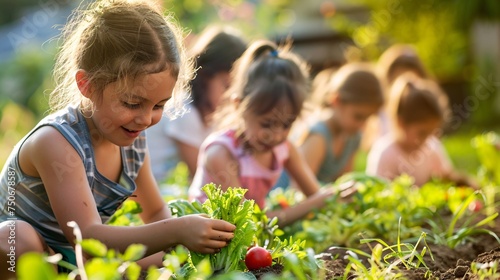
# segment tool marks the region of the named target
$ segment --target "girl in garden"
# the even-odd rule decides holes
[[[159,183],[166,178],[171,170],[181,161],[187,164],[191,179],[195,172],[199,147],[203,141],[212,131],[212,116],[224,92],[230,85],[229,73],[233,64],[242,54],[246,48],[246,43],[237,31],[228,27],[211,26],[202,32],[191,49],[189,55],[194,59],[197,70],[195,78],[190,81],[190,102],[187,106],[187,112],[178,118],[171,120],[165,116],[158,124],[147,131],[147,141],[149,149],[156,150],[151,155],[151,160],[154,176]]]
[[[313,95],[313,104],[317,105],[322,113],[309,128],[306,134],[299,143],[300,149],[312,171],[320,182],[327,183],[333,182],[342,175],[353,170],[353,162],[361,141],[361,133],[368,118],[379,111],[384,102],[383,93],[379,80],[370,65],[362,63],[350,63],[343,66],[335,73],[322,94]]]
[[[308,198],[293,207],[266,213],[271,217],[277,216],[280,226],[289,224],[303,217],[315,208],[321,207],[327,198],[336,192],[331,188],[320,189],[312,173],[294,145],[287,140],[290,128],[301,112],[308,89],[308,74],[304,63],[286,48],[279,48],[273,43],[261,40],[254,43],[249,47],[235,66],[233,83],[225,97],[226,102],[218,109],[216,118],[223,130],[210,135],[204,142],[200,150],[197,170],[189,191],[190,198],[202,201],[207,199],[200,189],[207,183],[213,182],[225,189],[229,187],[242,187],[247,189],[246,198],[254,200],[264,210],[266,196],[284,169],[292,174],[300,189]]]
[[[386,99],[395,80],[401,75],[405,73],[412,73],[421,78],[426,79],[431,78],[427,70],[423,64],[417,52],[413,46],[405,44],[395,44],[386,49],[379,58],[376,67],[383,86]],[[381,137],[390,131],[390,122],[388,117],[386,108],[384,106],[378,113],[370,118],[367,123],[367,127],[362,140],[362,146],[365,150],[369,150],[374,141]]]
[[[180,45],[179,28],[149,1],[104,0],[94,2],[87,11],[78,9],[64,31],[64,43],[56,63],[55,73],[56,87],[51,96],[52,108],[57,111],[45,118],[15,146],[0,176],[0,244],[0,270],[2,274],[8,273],[6,257],[12,244],[8,242],[9,230],[15,228],[15,246],[16,258],[31,251],[62,254],[65,261],[75,264],[75,237],[67,222],[75,221],[84,239],[93,238],[101,241],[108,247],[122,252],[134,242],[146,245],[146,258],[138,262],[146,267],[150,264],[161,265],[162,251],[180,243],[191,250],[204,253],[217,253],[233,237],[234,225],[200,215],[171,218],[169,210],[160,195],[151,171],[144,130],[158,122],[167,106],[169,113],[175,114],[183,100],[181,93],[192,71]],[[145,225],[131,227],[109,226],[106,222],[127,197],[141,204],[143,210],[140,216]],[[12,197],[16,205],[9,203]]]
[[[471,186],[476,186],[472,181],[454,171],[451,163],[440,141],[437,136],[447,118],[449,113],[447,97],[435,82],[428,79],[420,79],[416,75],[409,73],[397,79],[392,88],[387,106],[388,111],[393,127],[393,131],[375,142],[369,153],[367,163],[366,172],[371,175],[376,175],[390,179],[397,177],[403,174],[407,174],[413,177],[416,185],[420,186],[433,178],[444,179]]]

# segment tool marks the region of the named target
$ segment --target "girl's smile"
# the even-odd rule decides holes
[[[121,127],[124,131],[127,136],[131,138],[135,138],[138,137],[143,130],[128,130],[127,128],[123,127]]]

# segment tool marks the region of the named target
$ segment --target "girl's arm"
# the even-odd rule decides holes
[[[314,175],[301,154],[293,144],[289,143],[289,157],[285,164],[286,169],[298,187],[307,197],[307,199],[289,208],[268,212],[267,215],[271,217],[278,216],[278,223],[280,227],[290,224],[302,218],[313,210],[324,206],[326,199],[336,192],[331,188],[323,188],[321,189]]]
[[[300,150],[303,156],[305,161],[309,167],[313,174],[318,174],[320,167],[324,160],[326,152],[326,146],[327,144],[325,140],[321,135],[317,133],[313,133],[308,135],[300,146]]]
[[[296,180],[302,190],[308,197],[305,201],[286,209],[269,212],[265,213],[270,217],[278,216],[278,225],[281,227],[292,223],[307,215],[312,210],[323,206],[326,199],[331,196],[335,191],[331,188],[325,188],[320,190],[314,176],[305,162],[295,147],[290,143],[290,154],[289,158],[285,164],[285,168],[293,175],[292,179]],[[221,145],[213,145],[207,148],[205,157],[202,162],[216,185],[221,185],[221,188],[225,190],[229,187],[237,186],[241,186],[238,175],[238,170],[239,166],[237,161],[227,149]]]
[[[289,157],[285,163],[284,166],[294,183],[301,192],[308,197],[316,193],[320,188],[315,176],[311,169],[307,163],[304,157],[297,149],[293,144],[289,142]]]
[[[188,168],[190,176],[192,179],[196,171],[197,165],[197,159],[199,151],[199,148],[196,147],[185,143],[176,139],[174,139],[175,142],[179,152],[181,160],[185,162]]]
[[[171,216],[170,210],[165,202],[162,198],[152,172],[149,153],[147,150],[143,164],[135,181],[137,188],[130,199],[135,201],[141,205],[142,211],[139,215],[142,221],[146,224],[170,218]]]
[[[227,190],[228,187],[241,187],[241,183],[239,179],[239,163],[233,156],[227,148],[221,145],[215,144],[208,147],[205,151],[205,157],[201,159],[201,163],[205,168],[215,184],[216,185],[220,185],[222,190]]]
[[[74,244],[73,230],[66,225],[70,221],[74,221],[78,224],[84,239],[93,238],[100,240],[109,247],[123,252],[131,243],[140,243],[146,245],[147,249],[146,256],[182,243],[191,250],[206,253],[213,253],[225,246],[227,241],[233,238],[235,226],[223,221],[209,219],[200,215],[193,215],[175,219],[157,220],[167,216],[167,212],[161,207],[158,198],[152,201],[152,207],[148,206],[149,201],[143,205],[146,209],[142,216],[148,221],[159,220],[146,225],[134,227],[119,227],[102,224],[95,202],[88,183],[84,166],[78,154],[74,149],[58,131],[51,127],[43,127],[33,135],[23,148],[24,152],[29,155],[30,163],[36,170],[43,181],[51,204],[52,209],[64,234],[70,243]],[[143,201],[154,196],[154,192],[149,188],[137,191],[138,201]],[[148,179],[142,177],[146,175],[147,170],[141,170],[141,176],[140,183],[146,183]]]
[[[278,223],[279,227],[283,227],[291,224],[301,219],[313,210],[318,209],[324,206],[327,199],[336,193],[334,189],[330,187],[326,187],[320,189],[314,194],[310,196],[306,199],[288,208],[272,211],[266,213],[268,217],[278,217]]]

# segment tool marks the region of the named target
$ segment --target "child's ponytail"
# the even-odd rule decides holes
[[[284,98],[289,99],[292,113],[296,115],[300,114],[305,99],[309,90],[308,68],[304,61],[290,51],[290,44],[278,47],[275,43],[267,40],[259,40],[250,45],[242,56],[235,64],[232,71],[232,84],[226,93],[222,102],[222,106],[214,117],[216,122],[220,123],[221,128],[225,128],[229,126],[235,126],[236,121],[241,120],[241,115],[248,111],[258,115],[266,113],[272,110],[276,110],[275,105]],[[238,110],[233,109],[235,99],[238,104]],[[228,118],[228,114],[237,116]]]

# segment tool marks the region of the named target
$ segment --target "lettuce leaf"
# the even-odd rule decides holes
[[[172,201],[169,203],[172,213],[180,217],[191,214],[206,214],[215,219],[221,219],[233,224],[236,226],[234,237],[226,247],[222,248],[220,252],[215,254],[203,254],[195,252],[190,252],[191,258],[191,263],[195,266],[204,259],[208,258],[215,273],[225,273],[236,270],[246,270],[244,260],[247,249],[252,242],[256,229],[256,225],[252,218],[254,206],[254,200],[245,200],[244,195],[248,190],[241,188],[228,188],[225,192],[212,183],[204,186],[202,189],[206,194],[208,199],[202,204],[198,201],[190,202],[181,199]]]

